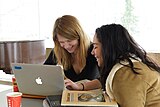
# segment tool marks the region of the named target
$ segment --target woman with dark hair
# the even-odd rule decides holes
[[[103,89],[104,89],[111,99],[115,99],[119,105],[121,107],[160,107],[160,67],[150,59],[147,55],[145,50],[137,44],[126,29],[122,25],[118,24],[107,24],[109,25],[104,25],[99,28],[96,29],[96,32],[93,41],[94,49],[93,47],[92,53],[95,57],[97,60],[99,68],[100,66],[101,77],[100,81],[101,81]]]

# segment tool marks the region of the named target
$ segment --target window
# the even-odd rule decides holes
[[[0,0],[0,36],[1,40],[11,40],[16,39],[14,40],[27,39],[46,39],[46,47],[53,47],[52,34],[53,25],[55,20],[59,17],[65,14],[70,14],[76,16],[79,20],[82,26],[88,35],[92,38],[94,34],[95,29],[100,26],[104,24],[115,23],[119,23],[125,26],[136,40],[145,50],[157,52],[160,51],[159,47],[160,43],[158,39],[160,20],[159,22],[160,16],[158,15],[159,5],[159,1],[157,0],[152,1],[150,0],[146,1],[146,0],[92,0],[56,0],[58,1],[52,0]]]
[[[1,40],[14,40],[35,39],[39,39],[39,18],[38,1],[40,0],[0,0],[0,36]]]

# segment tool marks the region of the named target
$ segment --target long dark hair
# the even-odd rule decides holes
[[[160,67],[155,63],[146,55],[146,51],[139,45],[135,42],[135,41],[130,35],[126,28],[119,24],[111,24],[107,25],[104,25],[99,28],[96,29],[97,38],[98,40],[102,45],[102,56],[104,60],[104,65],[101,70],[101,80],[103,88],[104,89],[106,79],[113,66],[117,63],[120,63],[120,61],[126,60],[129,62],[129,66],[127,67],[130,67],[134,73],[137,73],[135,69],[141,69],[139,68],[135,68],[130,58],[134,58],[135,60],[135,56],[139,58],[145,64],[150,68],[160,72]]]

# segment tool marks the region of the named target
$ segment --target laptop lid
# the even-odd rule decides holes
[[[53,65],[49,65],[33,64],[15,63],[13,63],[11,64],[13,72],[15,76],[18,87],[20,92],[24,93],[22,94],[39,95],[43,96],[56,95],[62,95],[62,92],[64,88],[64,74],[62,68],[59,66]]]

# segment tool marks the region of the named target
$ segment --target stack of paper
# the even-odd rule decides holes
[[[11,74],[7,74],[4,72],[2,71],[4,70],[0,70],[0,84],[12,85],[12,77],[15,75]]]

